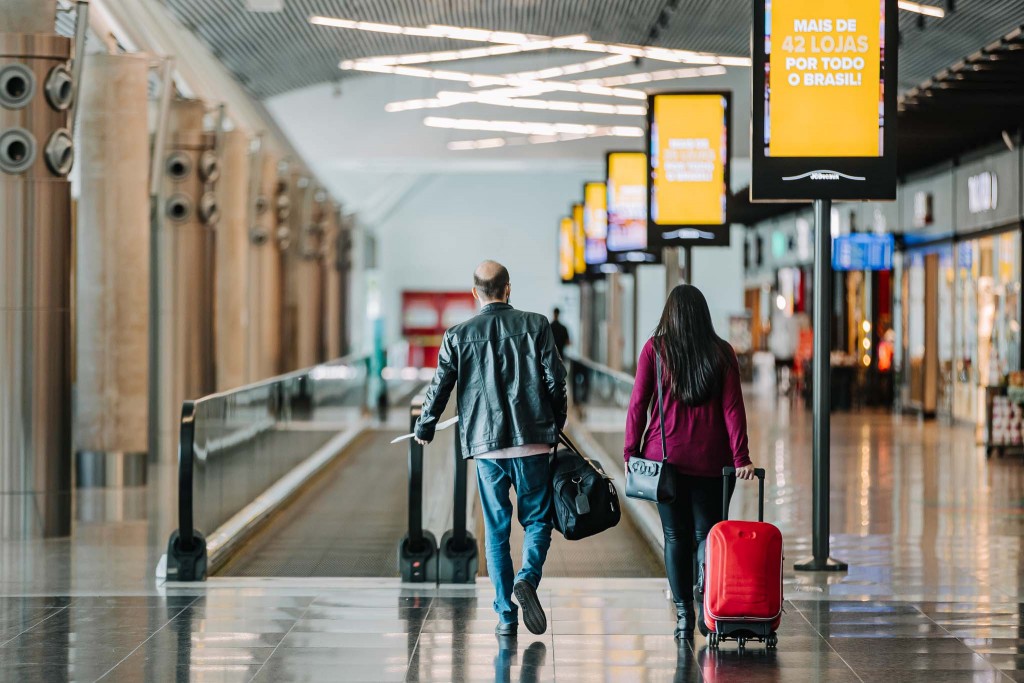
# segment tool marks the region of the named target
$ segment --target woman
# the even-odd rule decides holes
[[[656,364],[661,363],[665,435],[669,463],[677,472],[677,494],[674,502],[657,505],[663,525],[666,569],[677,613],[676,638],[692,639],[696,619],[693,604],[695,592],[694,579],[698,554],[703,555],[703,543],[713,525],[722,520],[722,467],[735,465],[739,479],[754,478],[754,467],[749,459],[745,412],[740,385],[738,362],[731,347],[715,333],[707,303],[699,288],[685,284],[673,288],[653,337],[645,345],[641,353],[627,417],[624,458],[639,457],[659,461],[663,458],[657,401]]]

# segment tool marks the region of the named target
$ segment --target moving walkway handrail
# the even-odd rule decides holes
[[[304,392],[312,393],[311,382],[323,378],[330,378],[330,368],[342,368],[368,364],[370,356],[363,354],[353,354],[316,366],[287,373],[229,390],[215,393],[183,402],[179,432],[178,458],[178,529],[172,534],[168,548],[167,563],[167,577],[178,581],[201,580],[206,574],[206,546],[204,536],[195,528],[194,509],[194,490],[196,447],[196,423],[199,411],[203,405],[229,401],[234,397],[269,389],[274,417],[279,418],[279,411],[287,409],[290,417],[290,406],[285,395],[287,385],[294,382],[304,387]],[[364,383],[361,404],[366,406],[366,388]]]

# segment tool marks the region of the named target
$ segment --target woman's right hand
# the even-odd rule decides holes
[[[736,476],[738,479],[751,480],[755,478],[755,467],[752,463],[744,466],[736,468]]]

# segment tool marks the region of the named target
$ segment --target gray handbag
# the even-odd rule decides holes
[[[659,503],[668,503],[674,501],[676,494],[676,482],[675,469],[668,462],[668,453],[666,445],[663,400],[661,358],[656,354],[656,376],[658,396],[658,409],[663,457],[661,462],[635,457],[629,458],[626,463],[626,483],[625,492],[628,497]]]

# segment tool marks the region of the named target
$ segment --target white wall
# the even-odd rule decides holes
[[[557,219],[567,212],[569,199],[581,194],[583,181],[590,180],[593,173],[577,171],[425,174],[419,187],[408,196],[374,228],[378,238],[378,265],[381,272],[389,340],[399,335],[400,292],[407,289],[468,290],[472,285],[472,272],[481,260],[494,259],[508,267],[512,282],[512,302],[516,307],[550,315],[552,307],[572,302],[565,300],[557,272]],[[572,311],[566,311],[568,320],[573,320]]]

